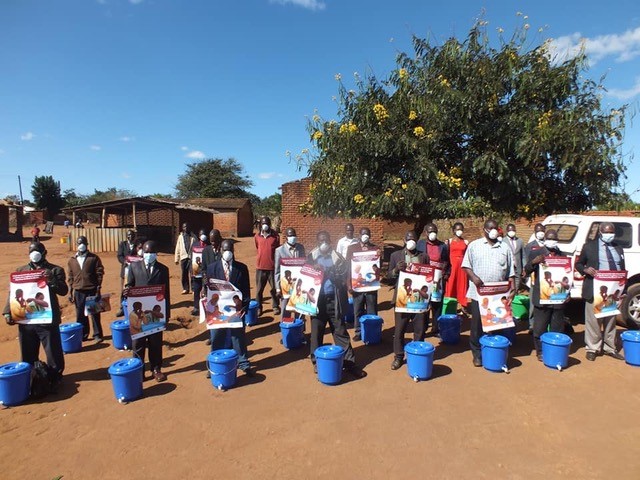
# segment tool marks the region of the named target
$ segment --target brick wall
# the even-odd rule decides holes
[[[214,228],[220,230],[222,237],[238,237],[238,216],[235,211],[233,212],[223,212],[217,213],[213,215],[214,223]]]

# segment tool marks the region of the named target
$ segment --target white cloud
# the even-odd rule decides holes
[[[270,3],[274,3],[282,5],[292,4],[314,11],[324,10],[326,8],[326,4],[319,0],[270,0]]]
[[[640,26],[632,30],[628,30],[620,34],[613,34],[599,35],[592,38],[584,37],[578,32],[552,39],[550,45],[550,56],[560,61],[576,56],[580,51],[583,48],[592,65],[607,57],[614,57],[616,62],[626,62],[640,55]]]
[[[94,151],[98,151],[101,150],[101,146],[97,145],[91,145],[89,148]]]
[[[135,140],[135,137],[127,136],[123,136],[119,138],[120,141],[125,142],[131,142]]]
[[[631,88],[627,89],[617,89],[613,88],[608,90],[608,96],[609,96],[625,101],[630,99],[640,94],[640,77],[637,77],[634,84]]]
[[[256,176],[260,179],[264,179],[263,180],[275,178],[282,178],[284,174],[273,172],[262,172],[264,173],[260,173]]]
[[[187,158],[198,160],[201,160],[205,158],[206,156],[203,152],[195,150],[194,150],[185,155],[186,159]]]
[[[21,135],[21,140],[25,141],[29,141],[33,139],[36,135],[32,132],[30,131]]]
[[[183,146],[179,148],[183,151],[188,151],[189,149],[187,146]]]

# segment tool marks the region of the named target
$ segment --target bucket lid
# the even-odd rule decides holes
[[[432,353],[436,349],[433,345],[428,342],[420,341],[413,341],[406,344],[404,348],[405,352],[416,355],[427,355]]]
[[[316,358],[330,359],[334,359],[342,357],[346,351],[342,347],[335,345],[326,345],[319,347],[315,350],[314,354]]]
[[[360,316],[360,322],[382,323],[383,321],[381,317],[377,315],[369,314],[365,315]]]
[[[303,321],[301,319],[297,318],[290,322],[280,322],[280,328],[288,329],[295,328],[299,328],[303,325]]]
[[[30,371],[31,367],[30,363],[22,362],[13,362],[0,365],[0,377],[4,378],[12,376],[17,375],[23,374]]]
[[[634,342],[640,342],[640,331],[636,331],[629,330],[625,331],[621,334],[622,341],[623,340]]]
[[[485,335],[480,338],[479,342],[483,345],[490,347],[496,347],[500,348],[504,347],[508,347],[510,344],[509,340],[505,337],[500,335]]]
[[[236,360],[239,356],[233,349],[218,349],[220,350],[215,350],[209,353],[207,360],[213,363],[225,363],[231,360]]]
[[[540,340],[544,343],[561,346],[566,346],[571,344],[572,342],[571,338],[565,334],[556,332],[546,332],[541,335]]]
[[[115,362],[109,367],[108,372],[110,374],[122,375],[137,370],[142,369],[144,363],[140,359],[136,357],[131,357],[133,358],[122,359]]]
[[[121,329],[129,329],[130,325],[128,320],[117,320],[111,323],[111,328],[114,329],[120,330]]]
[[[438,317],[438,321],[459,320],[460,318],[460,316],[456,314],[443,314]]]
[[[59,325],[59,328],[61,332],[68,331],[72,331],[76,330],[81,329],[83,328],[82,324],[78,323],[63,323]]]
[[[251,300],[249,303],[249,308],[257,308],[259,306],[259,302],[256,300]]]

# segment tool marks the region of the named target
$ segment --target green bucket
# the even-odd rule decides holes
[[[457,307],[458,303],[456,298],[444,297],[443,302],[442,314],[445,315],[455,315],[457,312]]]
[[[528,296],[524,295],[516,295],[512,303],[512,310],[514,318],[519,320],[528,319],[529,313],[529,307],[530,301]]]

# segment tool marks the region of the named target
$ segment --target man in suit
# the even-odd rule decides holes
[[[157,261],[157,242],[149,240],[143,244],[143,261],[130,263],[125,291],[125,296],[128,292],[128,288],[136,286],[165,285],[165,308],[167,324],[170,317],[170,294],[169,271],[166,266]],[[144,362],[146,349],[148,348],[150,369],[154,378],[159,382],[166,380],[166,375],[161,372],[163,357],[162,347],[163,331],[132,340],[134,354]]]
[[[432,323],[432,334],[438,334],[438,318],[441,316],[442,312],[444,286],[450,275],[451,269],[448,245],[437,238],[438,234],[438,227],[433,223],[429,223],[424,227],[424,231],[427,237],[426,240],[418,240],[417,245],[417,250],[426,254],[430,262],[436,262],[442,264],[442,276],[439,301],[435,301],[432,297],[428,310],[425,314],[425,330],[428,328],[430,319]]]
[[[514,262],[515,275],[514,286],[516,293],[520,288],[523,271],[523,264],[530,259],[523,256],[524,246],[523,241],[517,236],[516,227],[513,223],[507,224],[507,238],[502,241],[507,243],[512,250]]]
[[[303,245],[297,242],[297,237],[296,230],[291,227],[286,229],[286,242],[275,250],[275,270],[274,272],[276,288],[276,295],[280,298],[282,298],[282,292],[280,286],[282,272],[281,269],[281,258],[304,258],[305,254],[305,249]],[[284,314],[285,310],[286,300],[282,299],[281,310]]]
[[[181,282],[183,289],[182,294],[189,294],[190,288],[191,256],[191,249],[197,239],[190,229],[189,224],[185,222],[182,225],[182,230],[176,242],[174,259],[176,265],[180,264],[181,274]]]
[[[86,298],[90,296],[100,296],[101,286],[104,274],[104,268],[99,256],[88,250],[88,239],[84,236],[79,236],[77,240],[77,253],[68,260],[69,284],[69,301],[75,305],[76,311],[76,321],[83,325],[83,340],[87,340],[89,335],[89,321],[85,312]],[[96,343],[101,343],[103,340],[103,334],[100,313],[92,313],[91,316],[93,328],[93,337]]]
[[[228,281],[238,289],[242,294],[242,317],[247,312],[250,300],[250,285],[248,268],[244,263],[234,260],[234,244],[232,240],[227,239],[222,241],[221,246],[221,258],[214,263],[208,265],[207,270],[207,278]],[[256,375],[249,361],[248,356],[244,322],[241,328],[228,328],[211,329],[211,351],[223,349],[227,331],[230,331],[232,344],[234,350],[239,355],[238,368],[248,376]]]
[[[585,243],[575,265],[575,269],[584,276],[582,288],[582,297],[585,301],[585,336],[586,360],[594,361],[597,355],[604,354],[616,359],[623,360],[624,358],[617,350],[615,345],[616,327],[615,315],[596,319],[594,309],[594,278],[598,270],[625,270],[624,250],[615,241],[615,228],[612,222],[604,222],[600,224],[598,237]]]
[[[121,241],[118,246],[117,254],[117,258],[121,266],[120,273],[121,283],[121,287],[124,287],[125,277],[125,271],[127,264],[127,257],[130,256],[136,255],[135,244],[135,230],[128,230],[126,236],[126,240]],[[120,304],[120,308],[116,314],[116,317],[120,317],[124,316],[124,312]]]

